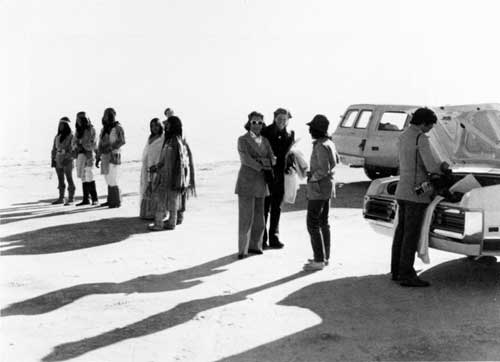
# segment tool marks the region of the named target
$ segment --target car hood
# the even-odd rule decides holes
[[[438,117],[438,123],[429,133],[430,142],[440,159],[449,161],[455,167],[472,166],[500,168],[500,104],[482,104],[478,105],[472,105],[441,107],[434,109]]]

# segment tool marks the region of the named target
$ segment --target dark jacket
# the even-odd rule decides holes
[[[270,144],[274,154],[276,158],[276,163],[274,167],[274,171],[275,177],[276,182],[284,182],[284,176],[286,165],[286,156],[289,150],[295,139],[295,135],[294,131],[288,132],[286,128],[280,132],[274,121],[272,124],[266,127],[262,131],[262,135],[267,138]]]

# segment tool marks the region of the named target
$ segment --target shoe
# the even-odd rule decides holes
[[[99,205],[99,206],[103,207],[107,207],[110,205],[108,204],[110,203],[106,202]]]
[[[168,230],[174,230],[175,228],[176,227],[165,223],[164,227],[163,228],[163,229]]]
[[[430,283],[421,279],[417,277],[414,277],[414,278],[402,280],[400,281],[400,285],[406,287],[426,287],[430,286]]]
[[[148,227],[149,230],[152,231],[162,231],[164,230],[162,226],[160,225],[153,224],[149,224]]]
[[[59,198],[59,199],[56,200],[51,203],[52,205],[63,204],[64,204],[64,199]]]
[[[329,264],[329,260],[325,260],[324,263],[325,266],[328,266]],[[314,262],[314,259],[308,259],[308,263]]]
[[[238,254],[238,257],[236,257],[240,260],[245,258],[249,255],[245,254]]]
[[[92,205],[95,206],[99,206],[99,202],[97,201],[92,201]]]
[[[284,244],[277,240],[278,241],[270,242],[269,247],[271,249],[280,249],[284,247]]]
[[[248,253],[252,254],[256,254],[260,255],[264,253],[263,252],[262,250],[254,249],[248,249]]]
[[[88,205],[91,203],[87,200],[83,200],[83,201],[75,205],[76,206],[81,206]]]
[[[316,262],[314,261],[312,262],[307,263],[303,266],[303,270],[306,271],[312,271],[321,270],[323,269],[325,265],[324,262]]]
[[[262,245],[263,250],[269,249],[269,245],[266,243]]]

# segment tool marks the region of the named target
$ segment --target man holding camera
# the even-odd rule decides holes
[[[419,108],[414,112],[410,125],[401,135],[399,141],[399,165],[400,177],[395,194],[398,204],[398,222],[395,232],[392,247],[391,270],[392,280],[399,281],[402,286],[413,287],[425,287],[431,285],[426,281],[419,279],[413,266],[423,219],[427,207],[432,200],[432,187],[428,175],[432,173],[441,173],[450,166],[445,162],[441,163],[435,159],[431,149],[427,133],[432,129],[437,120],[436,114],[428,108]]]

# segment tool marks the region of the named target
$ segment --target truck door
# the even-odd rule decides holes
[[[399,136],[408,123],[410,118],[408,113],[401,111],[384,111],[379,118],[379,122],[375,125],[373,135],[372,133],[367,143],[365,149],[365,159],[370,165],[382,167],[382,168],[395,169],[398,167],[398,150]]]

